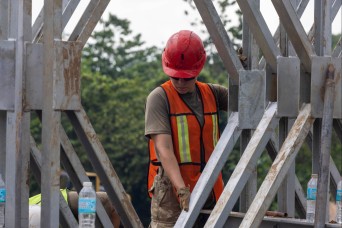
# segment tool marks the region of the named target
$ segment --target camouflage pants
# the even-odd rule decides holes
[[[153,194],[151,205],[151,222],[148,228],[165,228],[174,227],[175,224],[181,212],[181,210],[176,194],[174,190],[171,182],[162,170],[155,178],[152,188],[150,190]],[[210,215],[207,214],[200,214],[192,228],[202,228],[205,224]],[[215,200],[213,192],[208,198],[202,209],[213,209],[215,205]]]
[[[155,178],[154,183],[150,190],[153,194],[151,205],[151,222],[150,227],[152,228],[173,227],[177,220],[181,212],[181,208],[180,208],[178,200],[173,188],[172,184],[168,177],[161,172],[161,176],[159,173]]]

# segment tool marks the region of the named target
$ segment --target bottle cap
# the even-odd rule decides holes
[[[92,187],[92,182],[83,182],[83,186],[86,187]]]

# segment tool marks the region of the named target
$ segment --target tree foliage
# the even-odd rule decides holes
[[[150,220],[150,204],[147,194],[146,183],[148,158],[147,141],[144,135],[144,116],[145,100],[150,91],[166,80],[161,65],[161,55],[162,49],[155,47],[145,47],[140,34],[134,34],[130,29],[130,22],[125,19],[121,19],[114,15],[109,15],[108,20],[100,20],[101,29],[94,32],[91,40],[83,50],[82,67],[82,104],[107,154],[125,189],[132,197],[133,205],[143,223],[147,226]],[[204,41],[209,58],[204,68],[200,75],[201,81],[216,83],[228,86],[227,73],[209,35]],[[220,16],[224,25],[237,45],[242,34],[241,23],[241,13],[237,11],[239,18],[239,25],[230,26],[231,19],[227,16],[227,8],[234,5],[237,1],[227,0],[216,1],[220,9]],[[307,146],[303,146],[297,157],[297,163],[301,164],[296,168],[298,177],[304,188],[311,173],[311,152]],[[63,124],[72,143],[87,171],[93,171],[91,164],[86,155],[71,126],[63,114]],[[227,181],[240,157],[241,153],[237,144],[228,160],[223,171],[224,180]],[[258,161],[257,171],[259,175],[258,181],[259,185],[271,166],[272,162],[267,153],[264,153]],[[335,134],[332,149],[332,155],[335,161],[342,161],[341,145]],[[37,118],[33,118],[32,132],[36,139],[40,139],[40,124]],[[227,115],[222,115],[220,124],[221,130],[226,126]],[[196,19],[192,26],[204,26],[200,20]],[[194,9],[193,1],[183,0],[189,2],[190,8]],[[342,168],[342,164],[336,164],[341,173]],[[191,14],[186,9],[185,14]],[[204,28],[203,32],[207,33]]]

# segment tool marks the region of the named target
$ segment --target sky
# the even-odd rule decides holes
[[[116,15],[121,19],[128,19],[131,23],[131,28],[134,34],[141,33],[142,35],[142,40],[145,41],[147,46],[155,45],[159,47],[163,47],[170,36],[179,30],[186,29],[194,30],[198,35],[203,36],[199,31],[200,28],[197,29],[190,25],[194,20],[194,18],[200,19],[199,13],[194,10],[190,10],[189,4],[181,0],[111,0],[102,17],[105,19],[109,13]],[[279,20],[275,10],[270,0],[261,0],[261,9],[260,9],[271,32],[274,33],[279,23]],[[308,5],[301,19],[305,30],[308,31],[313,24],[314,16],[313,9],[314,1],[311,0]],[[79,17],[90,0],[81,0],[81,4],[79,6],[65,29],[66,33],[71,33]],[[342,18],[340,9],[332,25],[332,33],[337,34],[341,33],[341,24]],[[44,0],[33,0],[33,19],[37,16],[40,9],[43,5]],[[233,24],[237,24],[237,17],[234,12],[238,6],[238,5],[230,10],[232,23]],[[191,15],[187,16],[184,13],[185,8],[189,10],[190,14]]]

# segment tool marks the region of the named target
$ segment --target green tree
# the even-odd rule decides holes
[[[154,61],[156,56],[153,55],[158,52],[156,47],[148,47],[150,48],[143,47],[144,43],[141,39],[141,34],[133,34],[129,27],[131,23],[126,19],[121,19],[110,13],[107,21],[101,20],[99,23],[102,29],[95,31],[92,35],[90,40],[83,51],[83,65],[89,68],[92,73],[98,72],[98,73],[115,78],[116,77],[129,77],[129,74],[124,75],[126,69],[133,67],[137,63]]]

